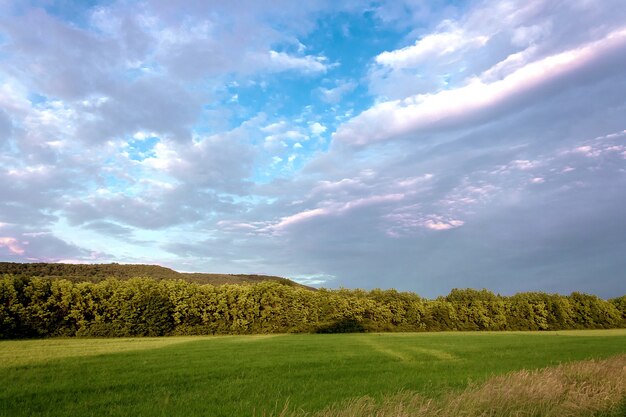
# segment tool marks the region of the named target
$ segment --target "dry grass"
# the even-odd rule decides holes
[[[281,417],[367,417],[407,417],[411,416],[428,417],[512,417],[576,417],[593,416],[616,409],[626,399],[626,354],[604,360],[594,360],[572,363],[534,371],[520,371],[494,377],[479,385],[473,385],[459,393],[452,393],[439,400],[427,399],[415,393],[405,392],[377,401],[369,397],[364,397],[312,414],[299,411],[289,411],[287,407],[277,415]]]

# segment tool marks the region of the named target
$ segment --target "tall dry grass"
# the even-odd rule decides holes
[[[369,397],[364,397],[311,414],[300,411],[290,411],[287,407],[277,415],[281,417],[415,417],[513,417],[575,417],[596,416],[600,413],[618,409],[626,398],[626,354],[607,359],[583,361],[532,371],[523,370],[492,378],[481,384],[473,385],[461,392],[452,393],[439,400],[428,399],[415,393],[405,392],[384,398],[381,402]]]

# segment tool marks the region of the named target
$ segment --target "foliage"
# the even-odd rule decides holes
[[[178,272],[168,268],[156,265],[126,264],[113,263],[109,264],[79,264],[45,263],[22,263],[0,262],[0,275],[6,274],[27,277],[36,277],[58,279],[65,279],[75,282],[99,282],[108,278],[114,278],[126,280],[136,277],[147,277],[159,280],[165,280],[180,279],[201,284],[210,284],[215,285],[257,283],[268,280],[278,282],[290,286],[297,286],[312,289],[285,278],[275,276],[240,274],[183,273]]]
[[[266,281],[253,285],[201,285],[181,280],[158,280],[147,278],[132,278],[127,280],[107,279],[94,283],[32,277],[5,275],[0,281],[0,338],[23,338],[57,336],[158,336],[176,334],[182,335],[329,332],[358,332],[446,330],[550,330],[624,327],[626,323],[623,310],[623,298],[607,301],[591,295],[575,293],[569,296],[539,293],[522,293],[509,297],[496,295],[486,290],[452,290],[449,296],[427,301],[412,293],[377,289],[371,291],[342,289],[311,291],[306,288],[287,286],[275,281]]]
[[[621,312],[622,318],[624,320],[626,320],[626,295],[608,300],[610,302],[617,308],[617,310]]]

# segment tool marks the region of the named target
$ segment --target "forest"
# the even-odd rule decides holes
[[[250,284],[228,284],[219,286],[174,279],[134,278],[126,279],[110,278],[92,282],[76,282],[68,280],[5,274],[0,279],[0,338],[8,339],[64,336],[94,337],[235,334],[280,333],[327,333],[360,332],[528,330],[598,329],[626,327],[626,295],[606,301],[594,295],[575,292],[568,296],[535,292],[519,293],[512,296],[501,296],[487,290],[453,289],[447,296],[434,299],[425,299],[413,293],[393,290],[327,289],[314,290],[271,280]]]
[[[0,262],[0,275],[6,274],[18,276],[32,277],[61,278],[76,282],[97,282],[109,278],[114,278],[125,280],[136,277],[149,277],[157,280],[170,279],[180,279],[201,284],[211,284],[215,285],[256,283],[269,280],[280,282],[286,285],[306,287],[286,278],[268,275],[246,274],[187,273],[177,271],[158,265],[132,264],[120,264],[116,263],[102,264],[76,264],[54,263],[32,263]]]

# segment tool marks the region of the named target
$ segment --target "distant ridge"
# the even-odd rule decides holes
[[[314,291],[314,288],[303,285],[289,279],[277,276],[250,274],[225,274],[203,273],[181,273],[169,268],[156,265],[130,264],[119,264],[115,263],[105,264],[76,264],[54,263],[26,263],[0,262],[0,275],[5,274],[33,277],[44,277],[54,279],[65,279],[75,282],[98,282],[108,278],[114,278],[125,280],[136,277],[146,277],[158,280],[173,280],[178,279],[201,284],[221,285],[230,284],[252,284],[267,281],[276,281],[289,286],[306,288]]]

